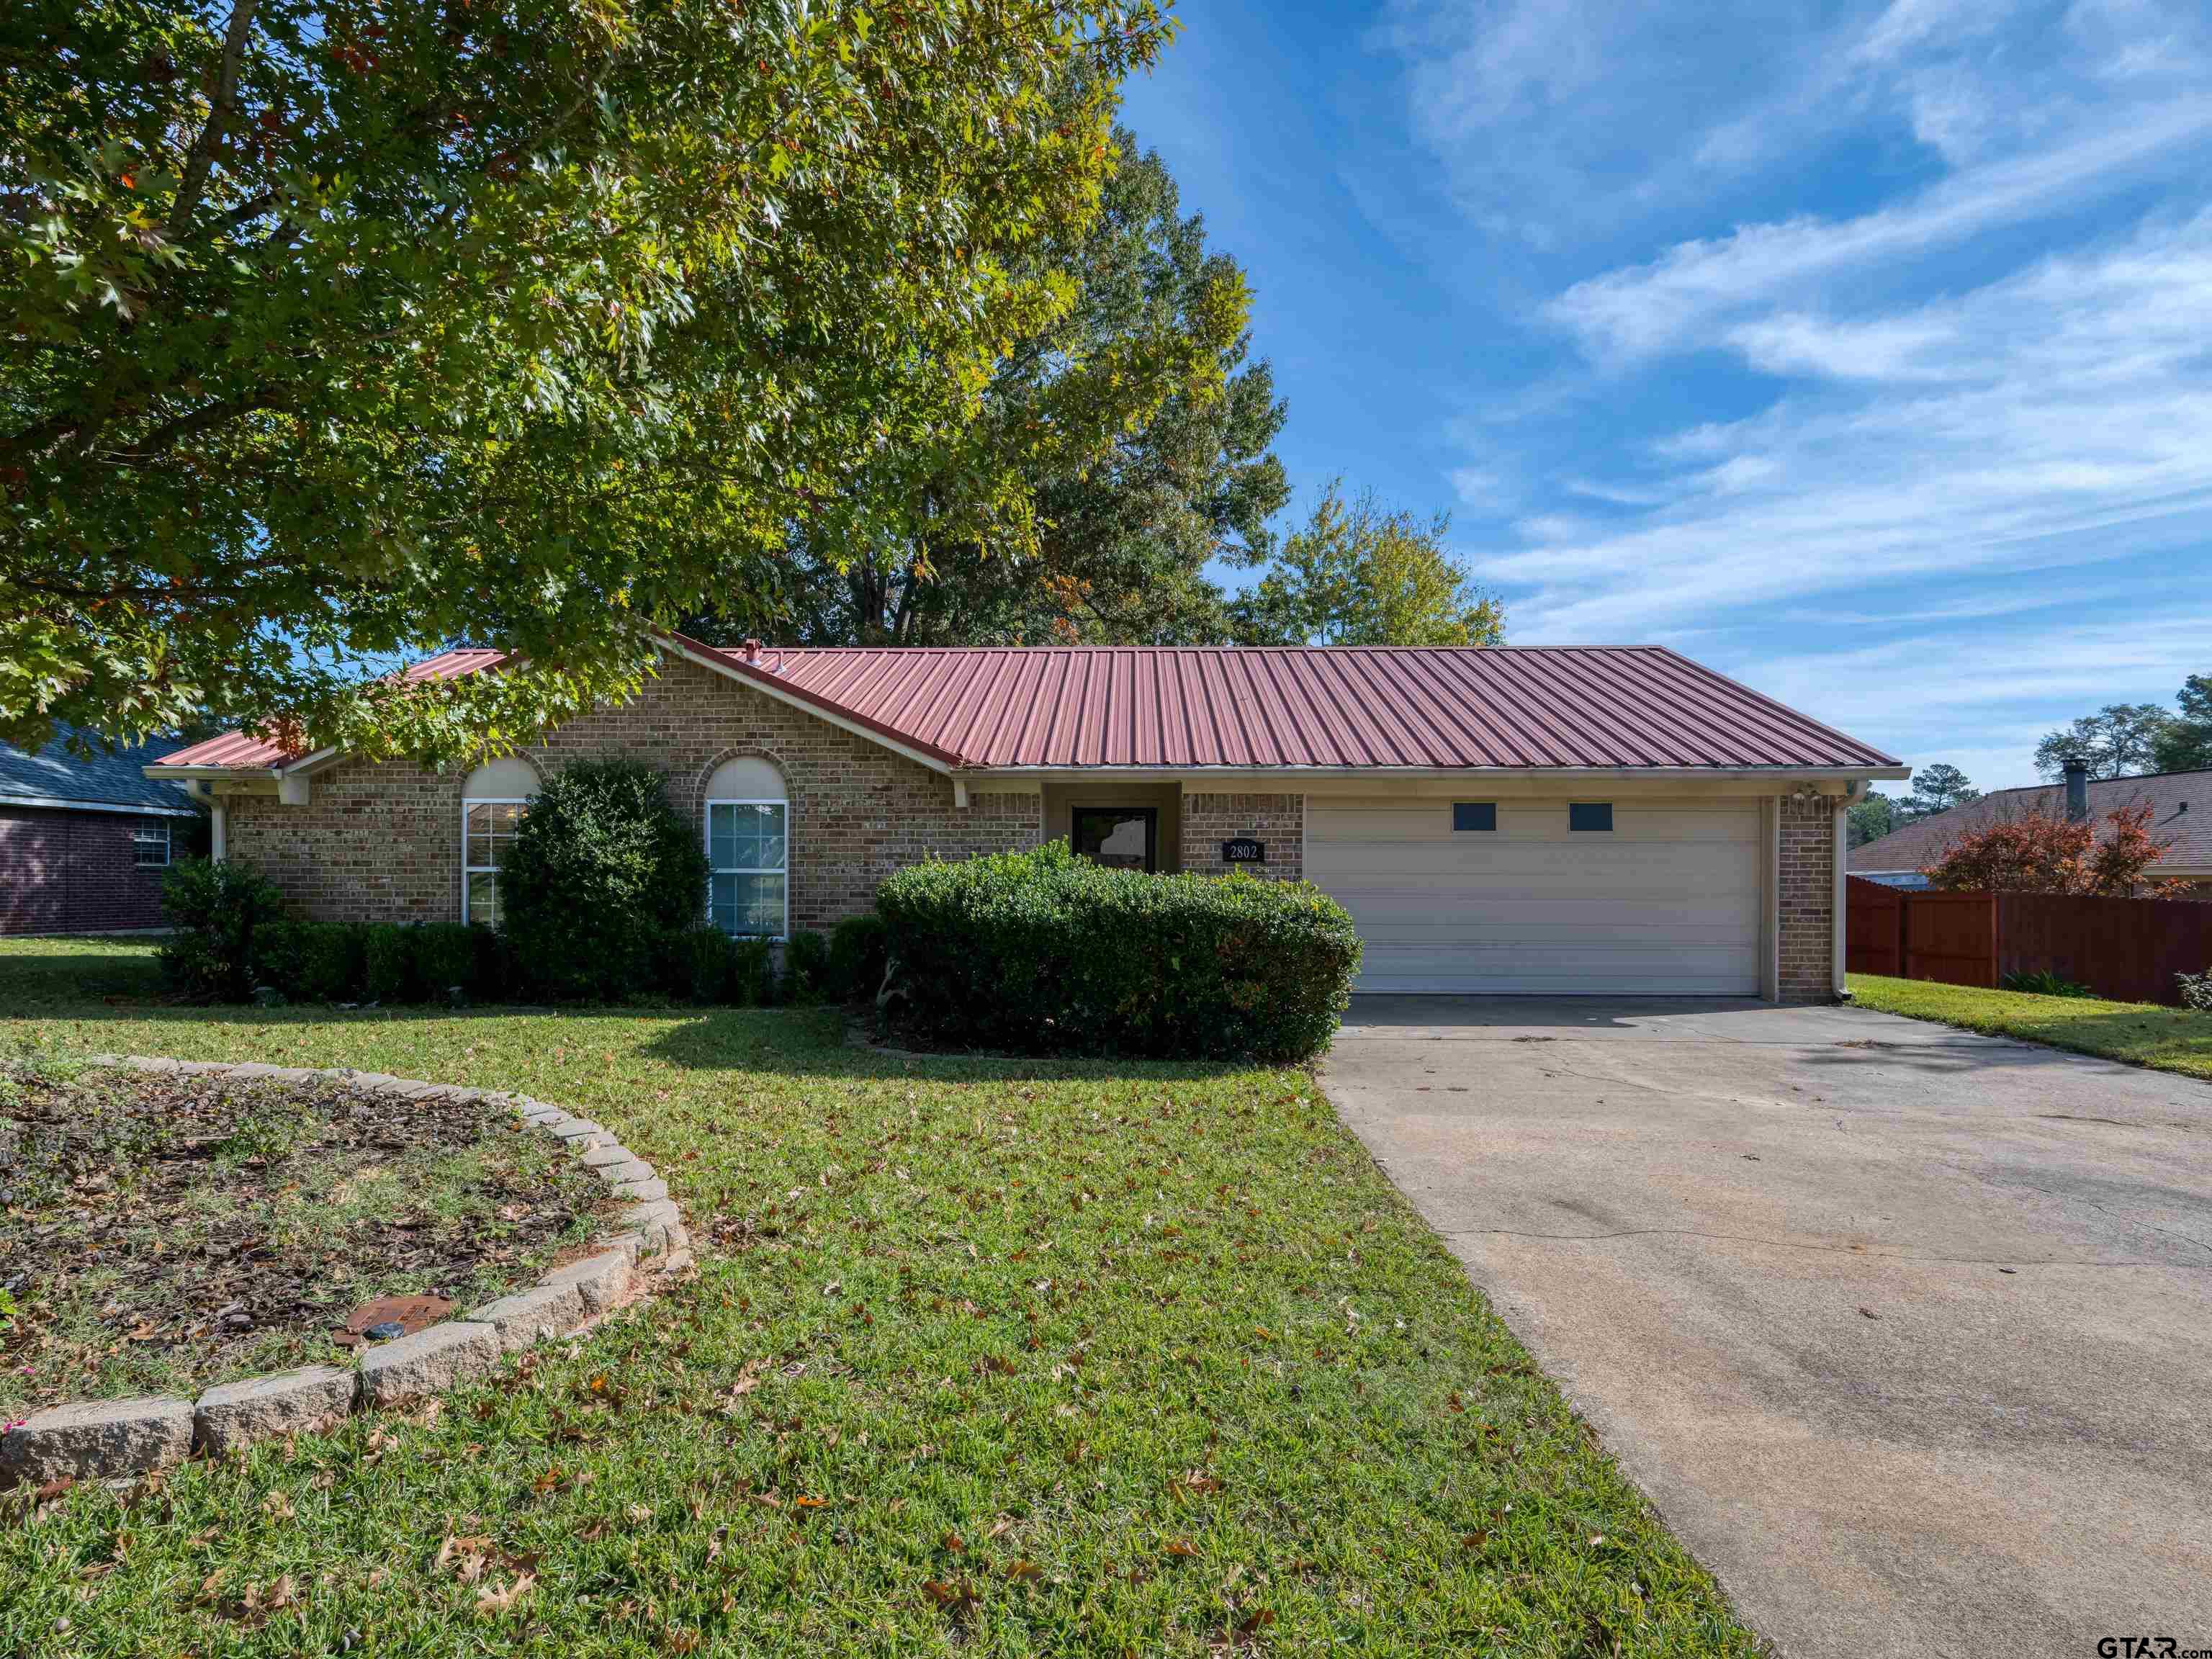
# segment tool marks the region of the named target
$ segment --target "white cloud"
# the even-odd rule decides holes
[[[1992,162],[1955,174],[1907,203],[1839,221],[1810,216],[1740,228],[1725,236],[1684,241],[1650,264],[1616,270],[1574,284],[1547,307],[1547,315],[1574,334],[1591,354],[1621,362],[1707,343],[1710,334],[1751,310],[1821,296],[1841,277],[1928,256],[1996,228],[2051,216],[2088,196],[2107,195],[2139,177],[2138,169],[2172,170],[2192,158],[2200,168],[2212,130],[2212,96],[2159,108],[2058,148]]]

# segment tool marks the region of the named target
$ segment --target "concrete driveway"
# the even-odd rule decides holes
[[[1358,998],[1324,1072],[1340,1111],[1753,1625],[1788,1656],[2094,1655],[2101,1635],[2162,1634],[2212,1649],[2212,1085],[1861,1011],[1713,1003]]]

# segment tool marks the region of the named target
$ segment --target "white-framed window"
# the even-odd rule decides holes
[[[465,921],[497,927],[504,921],[499,899],[499,872],[520,823],[538,791],[538,774],[527,761],[511,756],[476,769],[465,782],[462,810],[461,884],[462,915]]]
[[[519,799],[471,799],[464,805],[463,915],[468,922],[497,927],[502,920],[498,901],[499,871],[528,801]]]
[[[142,821],[133,828],[134,866],[141,868],[166,868],[172,861],[172,824],[166,817]]]
[[[709,864],[708,918],[714,926],[732,935],[783,939],[788,933],[788,802],[780,799],[709,799],[706,803],[706,843]]]

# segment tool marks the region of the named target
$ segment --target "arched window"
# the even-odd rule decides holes
[[[708,916],[714,926],[732,935],[783,939],[788,933],[789,808],[783,778],[773,765],[761,758],[743,758],[724,763],[708,779],[704,805],[704,836],[710,869]]]
[[[530,763],[519,757],[507,757],[477,768],[465,781],[463,793],[462,874],[462,915],[466,921],[495,927],[502,921],[498,893],[498,872],[521,817],[540,788],[538,775]]]

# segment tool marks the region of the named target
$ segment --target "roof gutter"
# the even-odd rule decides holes
[[[198,817],[198,809],[190,805],[163,806],[145,803],[129,803],[0,793],[0,807],[15,807],[166,817]]]
[[[1479,767],[1193,765],[1182,766],[1113,766],[1106,765],[961,767],[973,785],[992,779],[1041,780],[1109,777],[1132,781],[1165,781],[1188,778],[1230,781],[1244,778],[1455,780],[1539,778],[1790,782],[1805,780],[1844,780],[1849,799],[1861,799],[1870,779],[1907,779],[1911,769],[1902,766],[1876,767],[1841,763],[1754,767],[1671,766],[1668,767],[1609,766]]]

